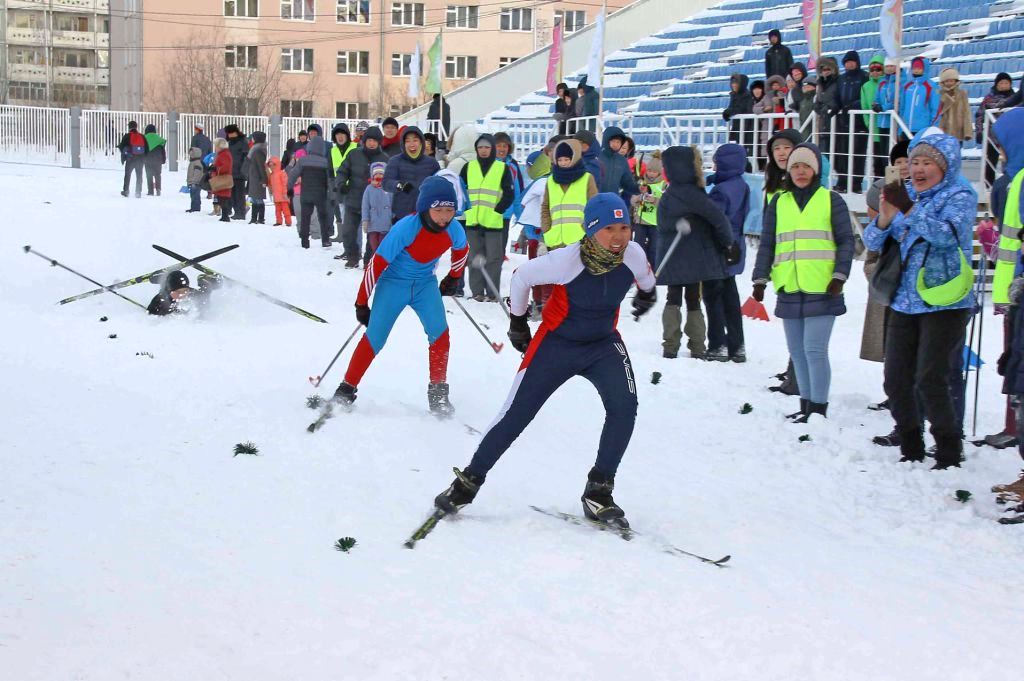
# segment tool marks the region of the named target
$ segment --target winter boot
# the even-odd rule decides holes
[[[791,359],[784,373],[775,376],[783,382],[778,386],[774,386],[768,387],[770,391],[793,396],[799,394],[799,388],[796,380],[796,376]]]
[[[121,196],[125,197],[126,199],[129,195],[129,192],[126,190],[122,191],[121,192]]]
[[[1012,502],[1019,503],[1024,502],[1024,470],[1022,470],[1020,476],[1015,482],[1007,484],[992,486],[991,491],[997,494],[1001,502]]]
[[[785,419],[791,422],[795,422],[806,423],[806,419],[799,421],[794,420],[804,416],[808,413],[809,405],[809,401],[803,398],[800,398],[800,411],[786,415]]]
[[[684,332],[687,338],[687,347],[690,352],[691,357],[697,359],[703,359],[705,355],[706,323],[702,310],[695,310],[693,311],[687,311],[686,320],[684,327]]]
[[[443,382],[429,384],[427,393],[430,412],[440,418],[447,418],[453,415],[456,410],[449,400],[449,385]]]
[[[615,502],[612,496],[614,485],[614,476],[606,476],[593,467],[589,473],[586,487],[581,499],[585,516],[590,519],[602,522],[608,522],[619,519],[624,520],[625,513]]]
[[[338,387],[335,392],[332,399],[335,402],[345,407],[350,407],[357,398],[357,388],[346,382],[342,382]]]
[[[910,431],[900,433],[900,445],[901,457],[898,462],[922,462],[925,457],[925,449],[922,430],[919,427]]]
[[[454,467],[455,478],[449,488],[437,496],[434,503],[436,507],[448,513],[456,513],[474,500],[484,479],[461,471]]]
[[[673,358],[677,357],[681,344],[682,333],[681,331],[682,319],[681,306],[666,304],[663,310],[662,316],[663,334],[663,343],[664,357],[669,358]]]
[[[901,443],[901,437],[895,426],[889,434],[876,436],[872,437],[872,442],[876,445],[886,447],[898,447]]]
[[[745,363],[747,360],[747,358],[744,345],[741,345],[736,351],[730,354],[729,358],[732,362],[737,363]]]
[[[827,418],[828,403],[815,403],[811,401],[807,401],[807,406],[804,414],[793,419],[791,422],[797,424],[808,423],[812,415],[818,414],[825,418]]]
[[[725,362],[729,361],[730,358],[726,347],[722,346],[717,348],[712,348],[708,350],[704,357],[707,361]]]
[[[935,434],[936,446],[937,444],[935,457],[936,463],[932,466],[932,470],[943,470],[953,467],[959,468],[962,460],[962,441],[959,434],[949,435],[941,435]]]

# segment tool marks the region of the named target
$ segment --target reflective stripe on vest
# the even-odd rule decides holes
[[[499,161],[493,161],[485,177],[482,170],[479,160],[473,160],[467,166],[467,177],[468,197],[470,201],[471,207],[466,213],[466,227],[480,226],[487,229],[498,230],[502,229],[504,224],[502,215],[494,210],[502,198],[501,181],[506,167]]]
[[[587,191],[590,174],[585,172],[581,177],[568,186],[565,190],[551,176],[548,180],[546,189],[551,220],[551,228],[543,234],[545,243],[550,249],[575,243],[581,240],[585,234],[583,227],[584,211],[587,200]]]
[[[771,275],[776,291],[815,293],[825,293],[834,273],[836,249],[831,223],[831,197],[828,189],[818,188],[801,212],[792,193],[784,193],[776,200],[776,235],[775,254]]]
[[[639,212],[639,220],[642,224],[653,225],[657,225],[657,203],[649,203],[643,202]],[[658,182],[647,185],[651,195],[658,200],[663,195],[664,189],[664,182]]]
[[[1020,211],[1020,198],[1022,183],[1024,183],[1024,169],[1014,177],[1010,185],[1002,218],[999,243],[992,288],[992,301],[996,304],[1009,304],[1009,289],[1014,277],[1021,250],[1021,239],[1022,225]]]
[[[344,152],[341,152],[337,145],[333,145],[331,148],[331,155],[333,168],[336,172],[349,154],[357,145],[349,143]]]

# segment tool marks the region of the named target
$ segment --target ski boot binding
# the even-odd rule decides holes
[[[588,475],[588,481],[581,499],[585,517],[591,520],[624,528],[629,528],[624,512],[615,502],[612,496],[614,485],[614,476],[609,477],[599,472],[596,468],[592,468]]]
[[[480,478],[463,472],[456,468],[452,468],[456,476],[450,487],[435,498],[435,506],[447,513],[457,513],[465,506],[471,504],[484,481]]]

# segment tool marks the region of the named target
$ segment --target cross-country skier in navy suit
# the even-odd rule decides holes
[[[549,397],[570,378],[581,375],[592,383],[600,394],[606,413],[595,465],[590,471],[582,500],[585,515],[591,519],[624,523],[624,513],[612,498],[615,474],[633,432],[637,408],[636,383],[628,354],[617,327],[620,304],[634,283],[639,287],[631,306],[636,317],[649,311],[656,301],[655,280],[642,247],[632,241],[629,209],[617,194],[599,193],[589,200],[584,211],[585,239],[525,263],[516,270],[511,281],[511,317],[509,337],[514,347],[525,354],[505,405],[464,471],[455,469],[456,477],[451,486],[434,500],[437,507],[452,514],[472,502],[492,467],[523,431]],[[526,318],[531,286],[555,285],[536,336],[532,337]]]

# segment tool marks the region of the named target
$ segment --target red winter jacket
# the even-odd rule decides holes
[[[214,161],[214,166],[211,175],[225,175],[229,177],[232,175],[232,155],[228,149],[222,149],[217,154]],[[230,198],[232,191],[230,187],[213,193],[222,198]]]

